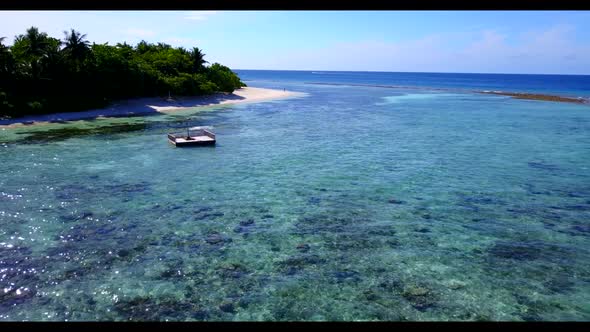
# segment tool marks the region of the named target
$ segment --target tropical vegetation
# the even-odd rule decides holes
[[[52,38],[35,27],[31,27],[25,33],[15,37],[13,45],[6,46],[6,37],[0,37],[0,117],[15,117],[32,114],[76,111],[106,106],[114,100],[143,97],[192,96],[211,94],[218,92],[231,92],[246,85],[227,67],[217,63],[209,65],[202,50],[196,47],[189,50],[182,47],[176,47],[163,43],[154,44],[143,41],[134,46],[121,42],[115,45],[90,43],[83,34],[73,29],[64,32],[63,39]]]

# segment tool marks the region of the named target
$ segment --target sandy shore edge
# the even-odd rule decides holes
[[[220,105],[227,105],[245,103],[250,103],[289,98],[304,96],[305,93],[291,91],[261,88],[245,87],[230,93],[220,93],[208,96],[188,97],[176,98],[172,100],[168,100],[161,98],[144,98],[119,101],[106,108],[77,112],[58,113],[52,114],[28,116],[20,118],[0,120],[0,128],[9,128],[23,126],[37,125],[61,122],[94,119],[99,118],[122,117],[145,115],[164,114],[186,109],[198,107],[206,107]]]

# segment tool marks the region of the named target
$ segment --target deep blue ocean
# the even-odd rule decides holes
[[[590,97],[590,76],[261,71],[236,70],[249,86],[302,92],[298,97],[264,102],[191,109],[152,116],[79,121],[0,129],[0,321],[31,320],[310,321],[590,321],[590,105],[527,100],[471,92],[483,90],[515,91]],[[216,147],[177,149],[167,142],[166,134],[190,126],[212,126],[218,138]]]
[[[499,74],[442,73],[414,73],[380,72],[352,72],[330,71],[283,71],[249,70],[235,70],[243,80],[250,80],[270,82],[317,83],[353,84],[376,85],[388,85],[395,87],[438,88],[457,90],[524,92],[559,95],[577,97],[590,98],[590,75],[543,75]]]

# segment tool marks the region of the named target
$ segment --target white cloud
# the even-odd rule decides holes
[[[480,40],[472,44],[458,54],[462,64],[471,68],[484,68],[489,71],[496,72],[516,72],[539,73],[555,73],[588,74],[590,70],[590,45],[578,44],[573,38],[575,31],[573,27],[568,25],[556,25],[544,30],[530,31],[520,34],[512,44],[508,44],[506,36],[490,31],[483,32]],[[574,68],[571,63],[572,59],[578,59],[579,63]],[[580,72],[580,68],[585,68],[584,72]]]
[[[184,14],[184,18],[188,20],[197,21],[203,21],[207,19],[211,16],[218,13],[217,11],[191,11]]]

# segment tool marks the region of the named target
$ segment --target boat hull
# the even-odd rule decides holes
[[[169,140],[169,142],[177,147],[181,147],[200,146],[208,146],[215,145],[216,141],[214,140],[182,140],[184,141],[175,140],[177,141]]]

